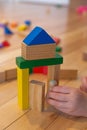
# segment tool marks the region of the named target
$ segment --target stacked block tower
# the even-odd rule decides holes
[[[34,85],[35,88],[35,83],[43,87],[43,84],[34,81],[29,82],[29,71],[35,67],[40,66],[48,66],[48,70],[47,85],[47,86],[49,90],[49,85],[48,85],[51,80],[56,80],[58,85],[59,83],[59,78],[60,64],[64,63],[63,62],[63,57],[58,54],[57,55],[55,51],[56,45],[56,43],[55,42],[45,30],[40,27],[35,27],[31,32],[23,41],[21,48],[21,57],[17,57],[16,59],[17,69],[18,89],[18,101],[19,107],[23,110],[27,109],[32,106],[30,106],[31,102],[29,98],[29,96],[32,94],[29,94],[32,89],[29,88],[32,87]],[[45,90],[40,88],[41,91],[37,90],[40,92],[44,95],[42,91],[44,91]],[[40,99],[40,101],[44,101],[42,100]],[[42,96],[41,97],[42,99]]]

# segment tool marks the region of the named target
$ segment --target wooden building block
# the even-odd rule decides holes
[[[23,25],[18,26],[18,31],[23,31],[27,29],[27,27],[24,23]]]
[[[48,91],[50,89],[49,82],[53,80],[55,80],[57,83],[58,86],[59,82],[59,77],[60,69],[60,65],[51,65],[53,66],[48,66],[48,72],[47,83]]]
[[[44,59],[34,60],[25,60],[25,59],[21,57],[17,57],[16,59],[16,63],[18,67],[22,69],[27,68],[31,68],[39,66],[43,66],[56,65],[64,63],[63,62],[63,57],[58,54],[56,54],[55,58]]]
[[[1,71],[0,74],[0,83],[5,81],[6,80],[5,75],[5,71]]]
[[[83,53],[83,60],[86,61],[87,61],[87,53],[86,49]]]
[[[43,111],[44,107],[45,91],[45,83],[39,81],[33,80],[31,81],[30,82],[30,95],[29,93],[30,98],[29,96],[30,102],[30,106],[32,110],[35,110],[40,112]]]
[[[62,70],[64,69],[60,70],[60,72],[59,79],[63,79],[67,80],[71,79],[69,80],[73,79],[71,80],[77,79],[78,75],[78,70]]]
[[[25,38],[23,41],[23,43],[24,43],[28,46],[37,45],[48,44],[52,43],[50,44],[54,44],[56,42],[52,39],[54,38],[50,38],[52,37],[42,28],[38,26],[36,26]]]
[[[17,76],[17,69],[15,68],[11,69],[5,71],[6,76],[6,80],[11,80],[16,78]]]
[[[27,45],[22,43],[22,57],[26,60],[35,60],[40,59],[53,58],[55,57],[55,52],[56,44],[55,43],[53,44],[45,44],[39,45],[27,46]]]
[[[20,69],[18,66],[17,69],[17,75],[18,79],[17,77],[18,83],[18,101],[19,107],[23,110],[30,108],[29,107],[29,69]]]
[[[66,130],[79,130],[81,129],[73,128],[69,128]]]

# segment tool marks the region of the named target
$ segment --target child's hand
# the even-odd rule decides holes
[[[80,88],[82,91],[87,92],[87,77],[83,77],[85,78],[82,78],[82,84]]]
[[[54,87],[48,92],[47,97],[47,102],[51,105],[55,107],[57,109],[61,111],[70,115],[77,116],[82,116],[87,117],[87,94],[79,89],[78,88],[74,89],[76,88],[65,87],[57,86],[55,87]]]

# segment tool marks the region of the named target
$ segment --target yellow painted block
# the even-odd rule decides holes
[[[18,28],[18,31],[23,31],[27,29],[27,27],[24,23],[22,26],[21,24]]]
[[[18,66],[17,68],[17,73],[18,87],[18,104],[21,109],[24,110],[29,108],[29,69],[20,69]]]

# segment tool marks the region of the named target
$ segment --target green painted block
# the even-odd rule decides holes
[[[29,68],[29,74],[32,74],[33,72],[33,68]]]
[[[56,52],[61,52],[62,50],[62,48],[58,46],[56,46]]]
[[[63,57],[58,54],[56,54],[55,58],[44,59],[30,60],[26,60],[21,57],[17,57],[16,59],[16,63],[18,67],[22,69],[27,68],[31,68],[39,66],[46,66],[53,65],[62,64],[63,62]]]

